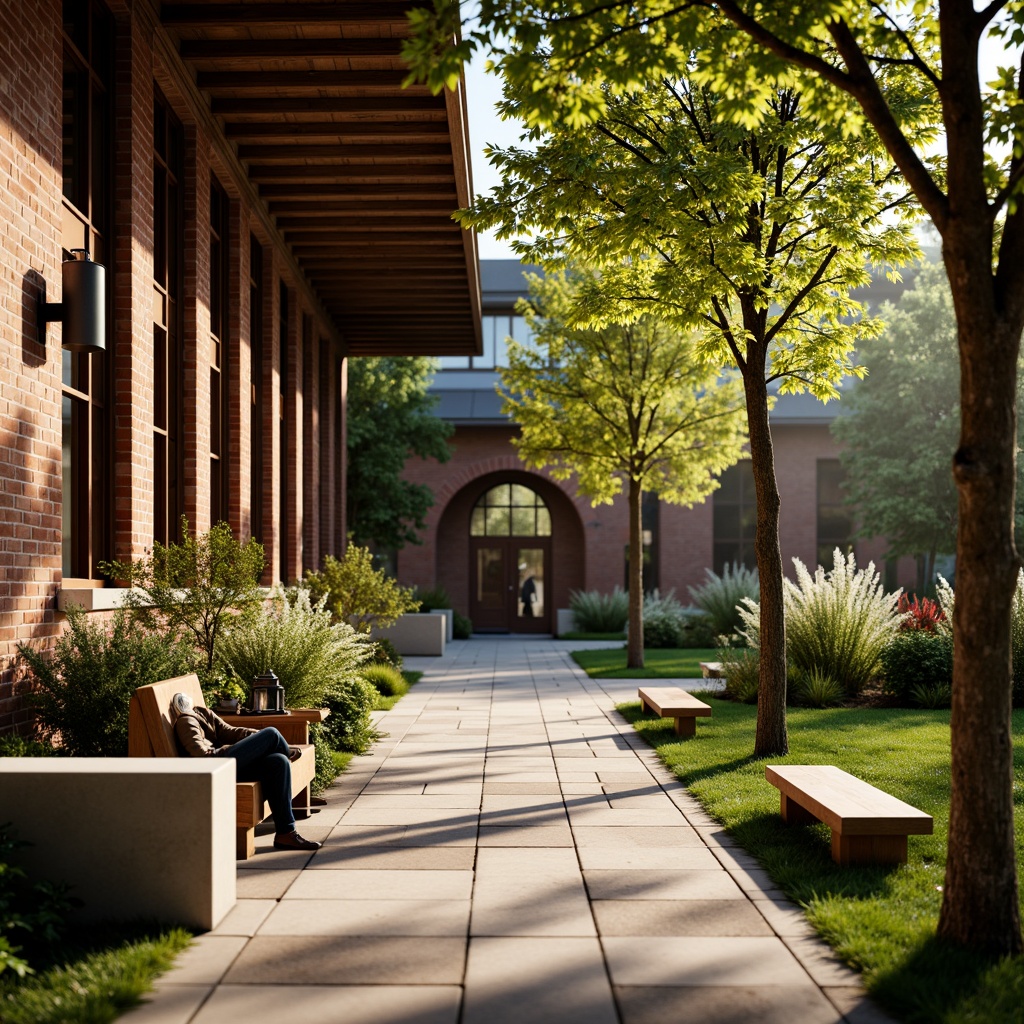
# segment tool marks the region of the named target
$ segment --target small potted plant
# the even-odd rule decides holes
[[[246,696],[244,689],[235,681],[231,679],[224,679],[219,681],[213,693],[215,703],[213,710],[219,714],[238,714],[240,707]]]

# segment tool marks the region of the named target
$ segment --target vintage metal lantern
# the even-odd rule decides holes
[[[284,698],[285,692],[277,677],[271,669],[254,679],[253,684],[250,709],[253,713],[280,714],[286,713],[284,707]]]

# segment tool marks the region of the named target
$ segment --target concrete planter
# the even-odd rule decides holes
[[[81,921],[146,917],[206,930],[215,928],[236,902],[235,826],[235,762],[229,758],[14,758],[0,758],[0,805],[19,838],[33,844],[28,854],[33,872],[43,879],[68,882],[84,906],[74,914]]]
[[[404,614],[391,626],[385,628],[373,627],[371,631],[371,638],[389,640],[400,654],[414,656],[444,656],[447,633],[447,616],[429,612]]]
[[[454,613],[453,609],[433,609],[427,614],[440,615],[445,616],[446,624],[446,642],[450,643],[453,639],[454,619]]]
[[[573,613],[570,608],[556,609],[556,636],[562,636],[567,633],[575,631],[576,627]]]

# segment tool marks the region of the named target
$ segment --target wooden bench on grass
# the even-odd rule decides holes
[[[674,719],[676,734],[683,738],[695,735],[696,717],[711,717],[712,711],[710,706],[679,687],[656,687],[651,686],[638,688],[638,694],[643,710],[657,714],[661,717]]]
[[[780,790],[782,818],[789,824],[805,824],[815,821],[822,821],[832,829],[832,859],[840,865],[906,863],[908,834],[927,835],[933,833],[933,820],[931,816],[858,778],[832,765],[776,765],[765,767],[766,780]]]
[[[170,701],[175,693],[182,692],[191,698],[194,706],[205,705],[197,675],[191,674],[140,687],[131,696],[129,711],[129,756],[144,757],[181,757],[176,740]],[[231,724],[243,724],[256,729],[271,725],[279,729],[288,743],[302,748],[302,756],[291,764],[293,803],[298,818],[308,816],[311,799],[310,787],[315,773],[314,747],[308,743],[309,714],[320,716],[320,712],[300,712],[290,715],[231,717]],[[236,858],[247,859],[254,855],[254,827],[269,815],[270,811],[258,782],[236,782]]]
[[[701,662],[700,666],[703,678],[711,678],[718,679],[723,678],[723,663],[717,662]]]

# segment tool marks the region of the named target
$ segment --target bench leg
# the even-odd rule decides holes
[[[311,786],[305,786],[293,799],[293,811],[297,819],[307,819],[310,815],[310,808],[312,801]]]
[[[866,835],[844,836],[832,831],[832,856],[834,861],[842,866],[866,864],[898,864],[907,862],[908,854],[908,837],[904,835]]]
[[[682,738],[694,737],[696,730],[696,716],[688,716],[686,717],[677,717],[674,719],[676,735]]]
[[[254,854],[255,849],[254,838],[254,827],[247,828],[241,827],[236,827],[236,859],[243,860],[250,859]]]
[[[641,698],[641,709],[642,713],[649,714],[654,713],[652,708]]]
[[[780,793],[780,808],[781,816],[784,822],[791,825],[802,825],[814,823],[819,821],[813,814],[784,793]]]

